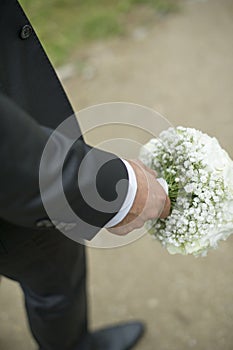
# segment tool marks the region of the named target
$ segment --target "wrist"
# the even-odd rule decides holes
[[[145,171],[140,164],[139,165],[136,161],[130,160],[128,160],[134,171],[136,177],[137,185],[137,189],[134,201],[130,211],[128,215],[132,216],[134,218],[141,214],[145,206],[148,195],[148,183]]]

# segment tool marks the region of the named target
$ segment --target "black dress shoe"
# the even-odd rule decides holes
[[[130,350],[138,341],[142,336],[144,332],[145,326],[140,322],[129,322],[123,323],[118,325],[105,328],[99,330],[89,334],[84,340],[84,341],[79,349],[88,350]]]

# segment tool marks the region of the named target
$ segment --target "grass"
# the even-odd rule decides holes
[[[75,48],[84,46],[91,41],[101,39],[122,35],[126,33],[127,29],[127,17],[130,12],[136,8],[142,6],[147,6],[157,13],[166,14],[175,11],[178,6],[178,0],[18,0],[21,4],[33,25],[48,54],[53,62],[57,66],[63,64]]]

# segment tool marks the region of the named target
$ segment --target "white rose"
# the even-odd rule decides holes
[[[218,142],[216,138],[212,138],[206,135],[206,137],[203,137],[202,144],[203,142],[204,146],[202,149],[202,151],[204,155],[203,159],[208,165],[208,169],[212,171],[222,171],[226,168],[231,167],[233,167],[232,162],[232,161],[226,151],[222,149]]]

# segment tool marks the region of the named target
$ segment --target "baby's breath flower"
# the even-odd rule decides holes
[[[158,139],[151,139],[142,149],[140,153],[140,159],[148,166],[156,170],[160,176],[165,178],[169,187],[169,196],[171,200],[172,207],[170,215],[166,220],[150,220],[147,224],[148,229],[153,236],[161,242],[163,246],[167,248],[170,253],[191,254],[205,256],[209,248],[216,248],[218,241],[225,239],[233,232],[233,163],[225,151],[221,148],[216,139],[210,137],[195,129],[180,127],[167,129],[161,133]]]

